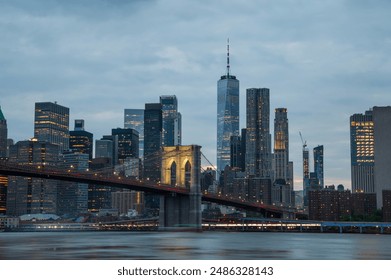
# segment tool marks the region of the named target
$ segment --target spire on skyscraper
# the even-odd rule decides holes
[[[227,77],[231,76],[230,75],[230,69],[229,54],[229,38],[227,38]]]

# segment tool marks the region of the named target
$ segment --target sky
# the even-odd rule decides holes
[[[246,1],[166,0],[40,0],[0,0],[0,106],[7,120],[9,137],[17,141],[33,137],[34,103],[51,101],[70,108],[70,130],[76,119],[85,119],[85,130],[94,133],[94,140],[111,133],[111,128],[124,127],[124,109],[143,109],[146,103],[158,103],[160,95],[176,95],[182,116],[183,144],[197,144],[202,146],[202,151],[212,163],[216,163],[217,82],[226,70],[226,43],[230,40],[230,71],[240,82],[240,118],[241,128],[245,127],[246,88],[269,88],[271,109],[270,129],[273,133],[274,108],[288,108],[290,147],[290,158],[294,163],[295,189],[302,189],[302,145],[300,131],[311,152],[316,145],[324,145],[325,185],[341,184],[350,189],[350,151],[349,116],[355,113],[363,113],[372,106],[391,106],[391,0],[250,0]]]

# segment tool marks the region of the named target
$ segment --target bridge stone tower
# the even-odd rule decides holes
[[[190,190],[189,195],[180,195],[162,196],[160,200],[160,216],[159,220],[161,228],[168,227],[178,227],[185,226],[193,228],[200,231],[202,227],[201,220],[201,189],[200,184],[201,152],[201,146],[195,145],[177,146],[163,147],[161,183],[173,186],[177,188],[185,188]]]

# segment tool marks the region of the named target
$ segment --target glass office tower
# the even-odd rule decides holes
[[[172,146],[181,145],[181,115],[178,111],[178,104],[177,99],[175,95],[164,95],[160,97],[160,102],[162,106],[163,129],[162,136],[162,142],[163,146]]]
[[[228,44],[227,53],[227,70],[226,75],[223,75],[217,84],[217,170],[220,171],[224,170],[225,166],[230,165],[230,142],[231,136],[239,136],[239,80],[234,76],[230,74],[229,55],[229,46]]]
[[[350,134],[351,156],[351,176],[352,192],[360,192],[371,193],[375,192],[374,185],[374,166],[375,162],[374,153],[374,126],[372,110],[364,112],[366,114],[355,114],[350,117]]]
[[[139,157],[143,159],[144,153],[144,109],[125,109],[124,112],[124,128],[130,128],[135,130],[138,131],[139,135]]]
[[[34,137],[39,141],[46,141],[53,144],[59,145],[61,152],[69,149],[69,108],[61,106],[56,103],[48,102],[39,102],[35,104],[35,110],[34,133]]]
[[[251,88],[246,90],[246,170],[247,176],[252,176],[258,178],[271,178],[272,172],[271,138],[270,129],[270,90],[267,88]]]

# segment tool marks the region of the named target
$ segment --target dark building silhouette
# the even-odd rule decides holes
[[[74,152],[86,154],[90,155],[89,156],[89,160],[92,160],[93,150],[93,134],[84,130],[84,120],[75,120],[75,126],[74,130],[69,132],[70,136],[69,143],[69,148]]]
[[[107,209],[111,208],[111,195],[112,189],[110,186],[106,186],[89,184],[88,189],[88,211],[92,213],[97,213],[101,209]],[[102,173],[102,170],[106,170],[111,176],[112,172],[112,163],[110,158],[104,157],[99,157],[101,158],[96,158],[91,161],[90,166],[91,171],[97,171]]]
[[[117,160],[116,164],[123,164],[127,158],[139,158],[139,134],[136,130],[128,128],[117,128],[112,130],[112,135],[116,142],[117,153]]]
[[[4,158],[7,157],[7,139],[8,135],[7,120],[6,121],[0,106],[0,158]]]
[[[383,217],[383,221],[386,222],[391,222],[391,190],[383,190],[382,193],[383,205],[382,209]]]
[[[162,136],[162,107],[160,103],[151,103],[149,104],[145,104],[144,117],[144,179],[155,181],[160,181],[161,175],[161,158]]]
[[[333,221],[344,220],[354,218],[359,218],[365,220],[374,215],[377,209],[376,194],[372,193],[352,193],[348,190],[347,192],[340,186],[337,191],[334,186],[327,186],[323,189],[309,191],[309,219],[316,220],[324,220]]]

